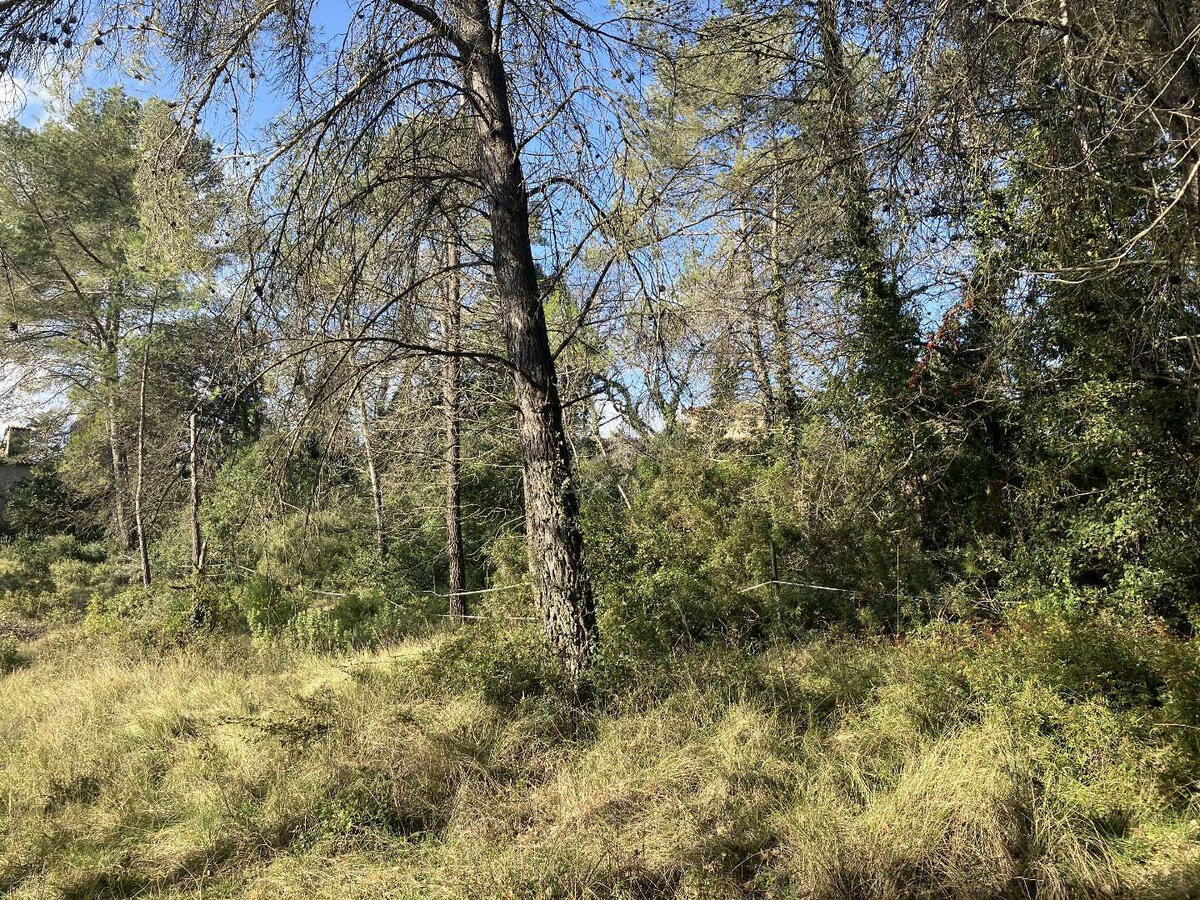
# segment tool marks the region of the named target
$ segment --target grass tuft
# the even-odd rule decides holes
[[[26,665],[0,677],[0,889],[15,897],[462,898],[601,898],[1178,897],[1200,890],[1200,811],[1196,796],[1196,645],[1166,635],[1095,623],[1089,645],[1072,649],[1055,631],[1018,624],[987,636],[940,628],[902,644],[829,636],[755,655],[701,647],[582,707],[544,674],[534,636],[517,631],[503,637],[512,670],[471,636],[443,635],[382,650],[331,656],[217,640],[167,652],[142,652],[92,634],[59,630],[31,642]],[[486,677],[471,685],[471,666],[482,666]]]

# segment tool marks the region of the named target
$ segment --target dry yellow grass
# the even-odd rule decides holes
[[[403,898],[584,897],[673,898],[1184,896],[1200,888],[1200,838],[1194,801],[1164,780],[1186,762],[1163,729],[1142,728],[1144,713],[1116,708],[1099,697],[1068,699],[1030,674],[1003,697],[963,702],[939,683],[937,667],[951,654],[936,639],[907,647],[831,640],[747,659],[679,661],[712,673],[710,680],[683,675],[657,696],[580,711],[553,694],[500,705],[471,690],[441,691],[432,664],[445,637],[373,652],[317,656],[232,642],[160,655],[125,652],[101,638],[71,633],[44,639],[31,664],[0,679],[0,888],[17,898],[74,897]]]

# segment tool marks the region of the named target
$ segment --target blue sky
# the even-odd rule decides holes
[[[120,85],[129,96],[141,99],[156,97],[172,99],[179,95],[179,83],[170,65],[152,55],[145,59],[142,79],[115,66],[98,54],[72,77],[47,70],[41,78],[15,78],[10,75],[0,76],[0,118],[15,117],[29,128],[61,116],[72,99],[88,89],[104,89]],[[276,90],[270,71],[265,71],[251,82],[244,80],[238,89],[239,127],[235,128],[228,98],[215,98],[203,112],[199,128],[211,136],[223,155],[250,154],[267,147],[264,128],[284,111],[291,101],[286,87]],[[317,43],[328,42],[336,47],[350,24],[358,5],[347,0],[316,0],[311,19]],[[6,381],[11,384],[15,376],[0,368],[0,422],[26,416],[4,400]],[[607,19],[612,12],[606,0],[588,0],[580,5],[593,20]],[[246,166],[247,160],[230,158],[230,166]]]
[[[179,85],[169,66],[161,60],[151,58],[146,61],[151,76],[140,79],[96,59],[89,61],[83,73],[67,77],[48,71],[39,78],[0,76],[0,118],[14,117],[31,127],[59,114],[65,102],[86,90],[120,86],[131,96],[141,99],[156,97],[171,99],[177,96]],[[255,79],[252,102],[239,104],[243,138],[253,140],[268,122],[283,111],[286,100],[271,90],[270,78]],[[319,41],[338,37],[352,16],[350,4],[344,0],[316,0],[313,21]],[[203,116],[200,128],[218,139],[233,138],[227,104],[212,103]]]

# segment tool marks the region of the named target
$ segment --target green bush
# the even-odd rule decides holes
[[[844,447],[828,422],[815,420],[802,430],[795,459],[770,443],[715,449],[674,436],[656,443],[642,453],[627,474],[599,464],[583,470],[590,482],[585,505],[587,546],[599,600],[601,630],[605,641],[632,655],[662,655],[704,640],[750,646],[835,624],[870,631],[890,631],[943,615],[953,602],[956,615],[974,614],[978,592],[967,586],[961,596],[938,601],[938,563],[906,530],[916,519],[916,505],[899,492],[881,489],[864,476],[889,464],[892,436],[883,423],[873,441]],[[838,498],[833,505],[820,505],[825,494]],[[902,594],[897,598],[897,561],[900,567]]]
[[[253,574],[230,592],[232,604],[255,639],[268,643],[282,641],[304,649],[327,652],[356,647],[378,646],[428,629],[433,618],[432,596],[412,590],[405,579],[396,575],[373,552],[361,551],[347,557],[339,578],[326,577],[322,580],[338,587],[330,590],[305,585],[287,586],[277,578],[260,573]]]
[[[421,677],[431,690],[448,693],[479,691],[491,703],[506,707],[516,706],[523,700],[553,693],[565,687],[561,668],[552,657],[539,630],[532,626],[512,628],[484,624],[463,627],[438,644],[422,663]]]
[[[765,504],[756,493],[756,472],[749,462],[735,458],[713,462],[697,450],[679,454],[663,453],[640,460],[624,488],[629,506],[618,497],[594,493],[586,509],[589,559],[593,565],[599,598],[600,627],[607,640],[626,646],[633,654],[662,653],[682,644],[714,638],[732,642],[760,639],[773,617],[770,590],[741,591],[769,577],[769,522]]]
[[[71,535],[59,535],[43,538],[24,536],[0,544],[0,609],[25,618],[68,618],[82,614],[93,593],[114,594],[128,584],[131,571],[126,567],[106,562],[104,548],[99,544],[82,544]]]
[[[295,617],[301,608],[296,598],[289,593],[278,580],[261,573],[256,573],[249,576],[237,586],[232,597],[252,635],[261,638],[268,638],[278,635]]]
[[[10,671],[16,667],[20,661],[19,654],[19,643],[14,635],[9,634],[7,635],[0,635],[0,673],[5,673]]]
[[[28,478],[10,487],[5,498],[4,529],[10,534],[34,537],[68,533],[83,539],[99,539],[103,534],[96,506],[70,489],[53,464],[44,463],[34,466]]]
[[[412,596],[390,596],[377,586],[369,585],[330,600],[317,594],[310,606],[297,610],[282,632],[302,648],[325,652],[351,648],[375,646],[396,641],[428,627],[420,599]]]
[[[173,589],[171,585],[155,584],[149,587],[138,584],[111,595],[93,593],[88,605],[85,627],[91,631],[104,633],[146,649],[162,649],[180,646],[189,640],[192,632],[191,623],[192,598],[189,591]]]

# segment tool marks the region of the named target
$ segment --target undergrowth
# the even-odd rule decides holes
[[[84,630],[62,629],[21,648],[28,662],[0,678],[0,890],[14,897],[497,898],[1102,897],[1182,897],[1200,890],[1200,806],[1194,790],[1200,755],[1200,643],[1101,620],[1069,624],[1026,616],[986,636],[958,627],[933,627],[906,642],[831,636],[751,654],[731,649],[697,648],[607,683],[603,662],[586,706],[554,679],[531,632],[466,630],[380,650],[325,655],[216,637],[174,651],[141,651]]]

